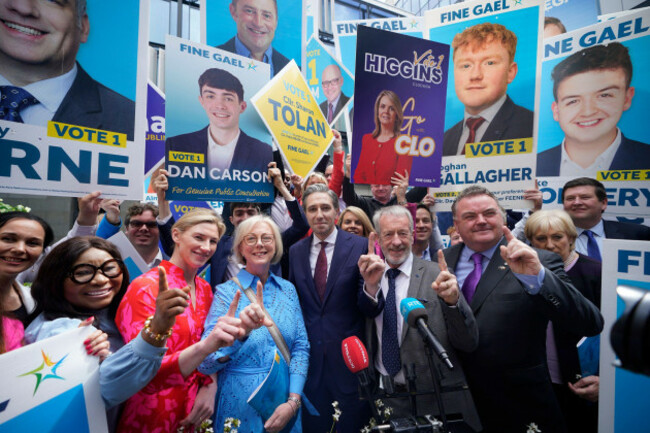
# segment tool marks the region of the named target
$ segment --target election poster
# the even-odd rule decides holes
[[[559,20],[559,24],[555,21],[548,25],[555,26],[548,29],[546,25],[544,31],[546,37],[553,36],[568,31],[572,31],[587,26],[592,25],[598,22],[598,15],[600,11],[598,0],[545,0],[545,18],[551,18]]]
[[[278,74],[250,100],[273,136],[288,165],[291,172],[299,175],[304,178],[311,172],[328,149],[333,140],[333,134],[314,97],[311,93],[308,85],[295,62],[291,63]]]
[[[0,33],[0,101],[0,192],[58,196],[81,196],[100,189],[105,197],[136,199],[142,198],[143,161],[146,89],[148,25],[148,1],[112,1],[88,0],[85,12],[71,2],[35,2],[28,26],[19,9],[8,9]],[[62,28],[60,32],[44,31],[55,18]],[[115,32],[115,22],[120,22],[121,31]]]
[[[41,432],[46,433],[108,433],[106,410],[100,393],[99,378],[99,359],[86,353],[83,341],[95,329],[91,327],[82,327],[69,330],[56,336],[30,344],[19,349],[0,355],[0,375],[2,379],[0,390],[0,431],[7,433]]]
[[[356,76],[354,93],[356,101],[352,145],[351,181],[355,183],[389,185],[395,173],[408,177],[410,186],[438,187],[440,180],[440,169],[449,59],[449,45],[439,43],[361,25],[358,31]]]
[[[302,61],[302,47],[303,35],[306,30],[304,24],[304,0],[209,0],[201,2],[202,40],[205,44],[247,57],[262,61],[270,65],[271,76],[275,75],[293,59],[299,66]]]
[[[329,125],[333,124],[346,109],[347,105],[351,102],[354,90],[354,79],[344,66],[333,57],[317,37],[312,37],[306,45],[306,63],[305,74],[309,87]]]
[[[145,190],[144,201],[149,202],[157,203],[157,199],[156,192],[153,186],[153,178],[157,173],[157,169],[163,166],[165,155],[165,97],[162,91],[153,83],[149,82],[147,85],[147,127],[145,141],[144,192]]]
[[[268,164],[273,158],[270,136],[258,114],[248,105],[251,99],[269,79],[269,68],[267,64],[250,59],[219,49],[168,35],[166,41],[166,118],[165,167],[169,173],[169,187],[166,197],[171,200],[206,200],[273,202],[273,187],[268,178]]]
[[[650,110],[650,85],[643,75],[650,66],[650,11],[646,9],[545,40],[540,103],[538,144],[537,173],[544,192],[545,207],[561,206],[561,188],[568,180],[578,177],[592,177],[603,183],[608,191],[608,206],[606,211],[609,215],[647,217],[650,203],[650,133],[646,125],[647,114]]]
[[[622,290],[635,291],[638,296],[647,296],[647,292],[650,288],[650,243],[642,241],[604,239],[603,244],[603,260],[601,310],[605,323],[601,338],[600,357],[600,388],[598,404],[599,410],[599,433],[617,432],[634,433],[648,432],[648,425],[645,421],[650,410],[650,377],[635,373],[615,366],[616,356],[610,343],[613,323],[632,305],[626,305],[623,298],[616,292]],[[625,341],[629,353],[641,354],[647,351],[641,336],[641,332],[647,332],[647,301],[644,307],[638,307],[637,312],[639,317],[634,326],[629,326],[626,330],[628,334]]]
[[[541,0],[516,1],[512,0],[485,1],[481,0],[427,11],[425,16],[430,40],[452,45],[444,129],[441,187],[434,192],[438,211],[450,210],[456,194],[470,185],[481,185],[492,191],[506,208],[526,208],[532,205],[523,199],[523,191],[534,188],[535,165],[536,160],[534,116],[539,96],[539,58],[542,40],[543,4]]]

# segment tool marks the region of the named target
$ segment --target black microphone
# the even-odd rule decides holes
[[[428,316],[425,308],[420,301],[414,298],[404,298],[400,304],[400,312],[410,327],[416,327],[424,341],[427,342],[439,358],[447,365],[449,369],[453,369],[453,365],[450,360],[446,350],[429,328],[427,324]]]

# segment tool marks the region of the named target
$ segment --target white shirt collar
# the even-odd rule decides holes
[[[327,237],[327,238],[323,240],[329,244],[327,245],[334,245],[336,241],[338,230],[335,226],[334,229]],[[318,246],[320,249],[320,244],[321,240],[314,234],[312,237],[312,247]]]
[[[561,147],[561,155],[560,176],[594,177],[597,171],[609,170],[615,155],[619,148],[622,141],[622,135],[620,129],[617,128],[617,133],[614,140],[603,153],[600,154],[590,166],[584,168],[572,161],[566,150],[566,139],[563,140]]]
[[[493,122],[492,121],[505,102],[508,94],[505,94],[500,98],[493,104],[489,107],[482,111],[477,115],[472,115],[465,111],[464,116],[464,121],[471,117],[483,117],[487,123]]]

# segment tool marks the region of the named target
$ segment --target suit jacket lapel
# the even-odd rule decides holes
[[[326,286],[326,291],[323,303],[325,305],[334,287],[339,274],[337,270],[341,269],[347,261],[352,249],[350,245],[350,238],[345,231],[336,229],[338,231],[333,253],[332,260],[330,264],[330,268],[328,270],[328,276]]]
[[[483,136],[482,141],[488,141],[500,139],[503,135],[508,126],[508,122],[514,111],[514,104],[511,99],[507,96],[504,103],[488,126]]]
[[[420,291],[424,270],[424,264],[420,261],[413,257],[413,262],[408,290],[407,291],[407,298],[417,298]],[[401,335],[401,342],[405,341],[406,335],[410,327],[403,323]],[[402,319],[401,317],[398,317],[398,321]]]
[[[305,279],[307,283],[307,287],[305,291],[305,295],[312,297],[313,301],[317,305],[321,306],[321,301],[316,290],[313,277],[311,273],[310,256],[310,251],[311,245],[313,241],[313,235],[309,237],[307,242],[304,242],[302,250],[297,248],[295,252],[296,252],[299,258],[299,265],[301,269],[305,272]]]
[[[504,278],[509,269],[501,256],[499,247],[498,246],[493,255],[478,284],[470,306],[475,313],[478,310],[482,304],[489,295],[496,287],[501,279]],[[503,239],[499,245],[505,245],[505,241]]]

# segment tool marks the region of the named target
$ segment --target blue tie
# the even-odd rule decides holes
[[[395,279],[400,272],[398,269],[391,268],[387,272],[389,288],[383,311],[382,350],[382,362],[387,372],[391,377],[396,375],[400,371],[401,367],[400,351],[397,333],[397,317],[395,292],[396,290]]]
[[[598,245],[593,232],[590,230],[585,230],[584,233],[588,236],[587,251],[587,255],[591,258],[602,262],[602,260]]]
[[[20,115],[20,111],[32,105],[38,104],[38,100],[27,91],[21,88],[13,86],[0,86],[0,119],[5,120],[23,123],[23,119]]]

